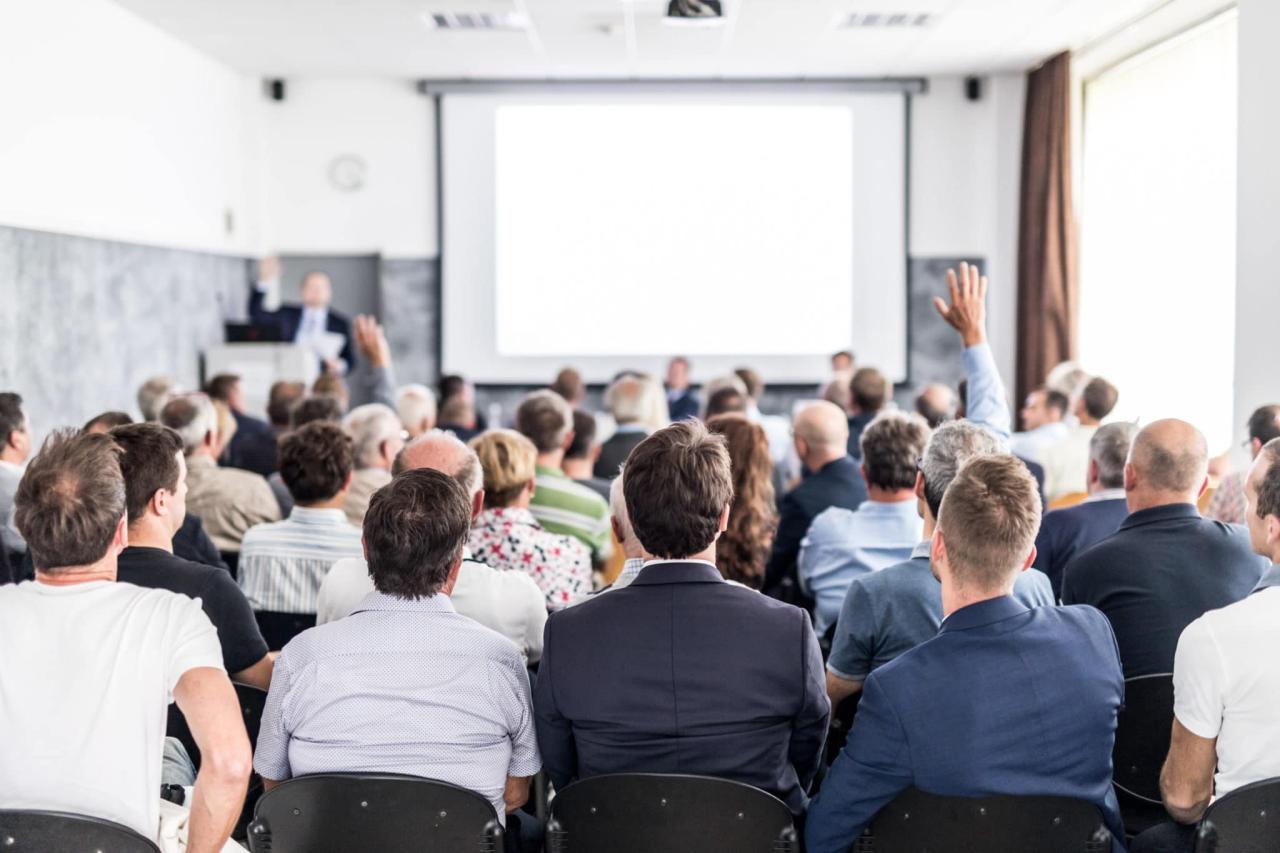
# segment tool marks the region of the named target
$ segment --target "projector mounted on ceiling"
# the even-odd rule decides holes
[[[429,28],[437,30],[490,31],[517,31],[529,29],[529,22],[526,16],[517,12],[444,11],[423,13],[422,20]]]
[[[664,20],[669,24],[677,25],[718,26],[724,23],[722,4],[721,0],[670,0]]]

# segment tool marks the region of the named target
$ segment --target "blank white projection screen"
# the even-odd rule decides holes
[[[714,96],[446,95],[443,112],[443,368],[483,382],[542,383],[567,363],[580,367],[589,381],[605,381],[623,367],[657,370],[673,354],[689,355],[701,380],[749,363],[772,382],[814,382],[826,376],[831,351],[853,347],[862,363],[875,363],[897,378],[906,374],[903,95],[891,95]]]

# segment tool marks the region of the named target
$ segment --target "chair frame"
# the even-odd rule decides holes
[[[126,826],[112,821],[87,815],[51,810],[5,809],[0,811],[0,850],[18,849],[19,840],[5,829],[6,817],[14,816],[32,818],[39,820],[54,820],[74,822],[86,829],[93,828],[114,837],[116,841],[133,846],[127,848],[110,846],[100,839],[94,842],[95,850],[109,849],[114,853],[162,853],[156,843]]]
[[[1218,827],[1214,822],[1215,812],[1220,811],[1223,804],[1233,805],[1241,797],[1263,788],[1276,789],[1277,799],[1280,799],[1280,777],[1274,777],[1246,785],[1232,791],[1210,804],[1197,826],[1194,853],[1218,853],[1220,842]],[[1271,849],[1280,849],[1280,838]],[[1266,808],[1260,811],[1260,817],[1266,817]]]

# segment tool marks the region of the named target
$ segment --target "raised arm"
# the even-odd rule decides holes
[[[187,722],[201,755],[201,766],[196,778],[189,827],[188,853],[218,853],[227,841],[242,810],[251,768],[252,756],[240,706],[230,681],[223,670],[211,667],[197,667],[184,672],[174,689],[174,697]]]
[[[961,262],[959,272],[948,270],[947,277],[950,303],[938,296],[933,299],[935,309],[960,335],[964,349],[963,358],[968,384],[965,418],[985,426],[1003,438],[1008,438],[1011,433],[1012,421],[1005,388],[987,341],[985,300],[988,289],[988,278],[980,275],[977,267]]]
[[[358,315],[354,321],[352,338],[362,358],[354,365],[348,360],[350,367],[349,380],[351,385],[353,406],[373,402],[382,403],[396,410],[395,377],[390,346],[383,329],[372,315]]]

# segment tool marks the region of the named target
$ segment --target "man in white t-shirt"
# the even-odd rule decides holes
[[[203,757],[192,804],[187,851],[209,853],[222,849],[241,810],[252,758],[236,695],[224,670],[217,633],[196,600],[164,590],[116,583],[117,557],[127,544],[126,495],[117,446],[107,434],[55,434],[27,468],[15,497],[16,523],[31,550],[37,579],[0,589],[0,648],[5,651],[0,673],[0,809],[42,809],[85,814],[118,822],[154,840],[159,834],[161,766],[168,702],[177,699]]]
[[[1253,593],[1243,600],[1205,614],[1187,626],[1179,638],[1174,665],[1174,720],[1170,750],[1160,778],[1164,805],[1176,822],[1163,824],[1141,834],[1131,847],[1132,853],[1192,852],[1196,827],[1211,800],[1251,783],[1280,776],[1280,669],[1275,664],[1273,650],[1280,645],[1280,565],[1271,566]],[[1263,447],[1245,481],[1246,518],[1254,551],[1280,564],[1280,438]]]

